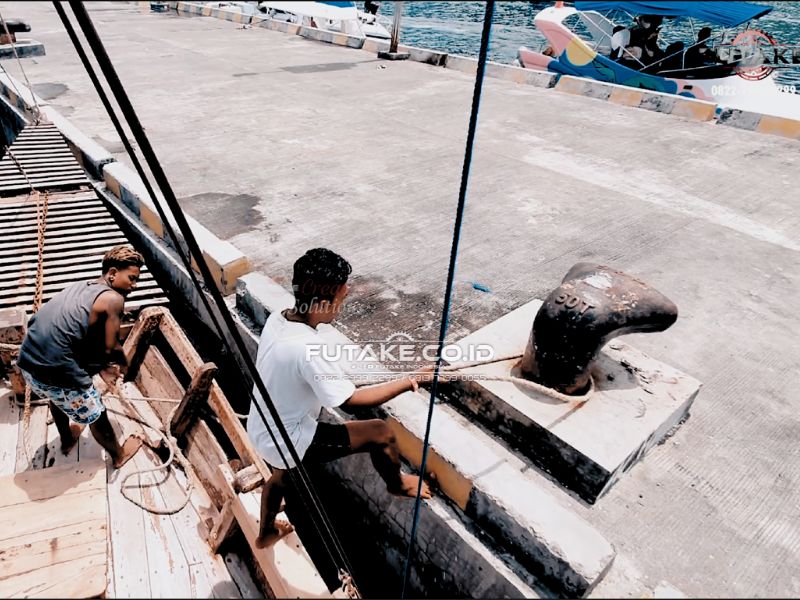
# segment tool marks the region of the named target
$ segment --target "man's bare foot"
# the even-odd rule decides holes
[[[141,446],[143,441],[139,437],[131,435],[124,443],[121,448],[120,455],[114,459],[114,468],[119,469],[134,456]]]
[[[417,491],[420,480],[419,476],[400,472],[401,483],[400,488],[396,490],[387,488],[390,493],[399,496],[405,496],[415,498],[417,495]],[[423,480],[420,494],[423,499],[430,499],[431,495],[430,488],[427,482]]]
[[[70,433],[70,438],[65,440],[62,436],[61,443],[61,450],[64,455],[68,455],[71,450],[77,443],[80,437],[83,428],[79,425],[73,423],[69,425]]]
[[[294,527],[287,521],[280,519],[275,519],[272,529],[265,532],[260,533],[255,542],[256,548],[264,548],[272,544],[290,533],[294,531]]]

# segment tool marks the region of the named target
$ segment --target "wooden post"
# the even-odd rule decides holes
[[[168,314],[166,309],[162,307],[149,307],[142,311],[136,323],[126,339],[123,348],[124,354],[128,364],[125,381],[133,381],[135,378],[151,344],[153,337],[160,327],[164,314]]]
[[[398,53],[398,46],[400,30],[400,24],[404,2],[400,1],[394,2],[394,15],[390,43],[390,53]]]
[[[204,363],[195,371],[190,384],[173,416],[171,424],[172,434],[176,439],[182,438],[192,426],[200,411],[200,407],[206,403],[213,381],[218,369],[214,363]]]

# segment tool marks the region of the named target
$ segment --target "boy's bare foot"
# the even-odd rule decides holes
[[[82,427],[79,425],[73,423],[69,425],[70,433],[70,438],[66,439],[62,437],[61,442],[61,450],[64,455],[68,455],[71,450],[77,443],[81,435]]]
[[[415,498],[417,495],[417,489],[419,485],[420,477],[416,475],[409,474],[400,472],[401,483],[400,488],[396,490],[387,488],[390,493],[399,496],[405,496]],[[431,495],[430,488],[427,482],[423,480],[420,494],[423,499],[430,499]]]
[[[139,437],[131,435],[124,443],[121,448],[120,455],[114,459],[114,468],[119,469],[134,456],[141,446],[143,441]]]
[[[256,539],[255,544],[257,548],[264,548],[272,544],[290,533],[294,531],[294,527],[287,521],[280,519],[276,519],[273,524],[273,528],[265,532],[261,532]]]

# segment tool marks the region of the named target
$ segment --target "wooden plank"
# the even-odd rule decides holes
[[[96,263],[100,269],[103,252],[99,250],[94,253],[80,253],[59,259],[55,259],[55,257],[45,257],[44,263],[45,269],[52,268],[60,268],[70,266],[74,266],[77,268],[83,268],[82,265]],[[35,257],[31,259],[17,261],[11,264],[0,265],[0,273],[17,273],[21,270],[28,271],[35,270],[37,266],[37,261]]]
[[[119,398],[112,394],[103,394],[103,401],[109,413],[109,418],[119,443],[122,444],[132,435],[145,439],[144,431],[140,424],[128,418],[125,406]]]
[[[148,423],[149,427],[142,427],[145,438],[143,439],[147,445],[152,448],[157,448],[163,445],[163,438],[157,433],[163,429],[163,425],[159,417],[146,400],[141,400],[142,396],[138,388],[131,382],[126,382],[123,387],[125,397],[133,406],[137,417]]]
[[[57,258],[63,260],[88,256],[88,252],[96,253],[102,257],[103,253],[107,251],[109,247],[106,240],[96,241],[94,239],[84,243],[78,242],[68,247],[57,248],[49,257],[45,255],[45,265],[49,259]],[[12,255],[17,264],[29,262],[36,262],[38,256],[35,252],[30,254]],[[125,243],[125,238],[121,238],[115,243]]]
[[[204,486],[205,490],[218,509],[222,507],[226,498],[224,490],[218,483],[217,470],[219,463],[227,463],[227,457],[205,422],[199,421],[189,434],[185,454],[187,458],[193,466],[198,477]]]
[[[209,533],[208,542],[212,551],[217,552],[222,543],[225,541],[232,531],[236,523],[231,504],[231,500],[226,500],[222,508],[218,517]]]
[[[137,385],[146,397],[167,398],[178,400],[182,397],[185,391],[157,348],[151,346],[147,352],[136,381]],[[163,424],[176,404],[164,402],[164,403],[152,401],[150,405],[158,414]]]
[[[23,471],[43,468],[46,451],[47,435],[47,422],[49,414],[49,408],[46,404],[42,406],[32,406],[27,428],[24,427],[22,412],[20,412],[19,429],[15,470],[18,473]]]
[[[68,244],[49,245],[45,243],[45,251],[55,254],[58,253],[60,257],[66,256],[62,252],[67,252],[73,255],[78,255],[83,254],[78,249],[88,249],[103,248],[106,250],[115,245],[127,243],[125,236],[115,236],[113,237],[106,237],[99,239],[93,239],[82,241],[74,241]],[[0,257],[5,258],[12,258],[16,260],[36,260],[37,255],[33,253],[26,247],[12,250],[4,250],[0,251]]]
[[[47,238],[53,240],[58,240],[65,237],[72,237],[77,236],[82,237],[86,236],[112,232],[120,232],[119,228],[113,220],[101,219],[102,225],[93,220],[91,226],[65,228],[47,228]],[[4,235],[2,242],[4,246],[26,241],[31,240],[38,241],[38,232],[34,231],[25,233]]]
[[[76,226],[90,219],[93,224],[117,223],[108,213],[98,209],[94,211],[89,212],[84,215],[67,215],[63,216],[53,215],[48,215],[46,222],[48,232]],[[38,228],[38,223],[36,219],[32,217],[25,219],[15,219],[8,227],[3,227],[3,231],[9,235],[14,235],[34,231]]]
[[[31,301],[31,297],[26,295],[16,295],[10,296],[5,293],[0,293],[0,298],[6,303],[25,305]],[[155,281],[145,282],[137,288],[137,292],[141,294],[148,291],[161,291],[158,285]],[[62,289],[49,289],[45,286],[45,290],[42,295],[43,301],[48,300],[57,294]],[[31,294],[35,291],[33,287],[27,288],[20,288],[14,291],[23,294]],[[135,292],[130,294],[133,296]]]
[[[114,581],[113,587],[116,598],[152,598],[151,592],[149,571],[147,559],[147,540],[145,536],[143,511],[123,497],[120,491],[120,484],[126,475],[139,469],[133,460],[129,460],[120,470],[115,470],[109,465],[108,505],[110,517],[109,528]],[[141,500],[141,492],[136,488],[128,490],[130,495],[137,499]]]
[[[10,390],[2,390],[0,393],[0,476],[14,473],[15,469],[19,429],[19,422],[20,410],[15,401],[15,394]]]
[[[93,460],[99,460],[105,462],[106,458],[105,450],[100,445],[94,438],[89,427],[84,427],[78,445],[78,462],[82,463]]]
[[[0,520],[4,525],[0,532],[0,543],[43,530],[53,529],[88,520],[104,518],[105,504],[97,500],[99,490],[91,489],[72,494],[66,494],[61,497],[52,497],[40,500],[20,503],[0,508]]]
[[[258,528],[260,508],[260,492],[252,492],[248,494],[237,494],[230,488],[230,497],[232,501],[232,508],[237,521],[248,542],[272,596],[278,598],[330,598],[331,594],[304,548],[295,531],[291,533],[265,548],[257,548],[254,543],[258,535]],[[279,518],[286,519],[285,513],[280,513]]]
[[[46,539],[31,541],[26,537],[22,537],[7,545],[5,541],[0,551],[0,580],[44,568],[49,565],[73,559],[77,556],[87,556],[93,554],[105,553],[107,540],[106,529],[106,519],[104,515],[103,518],[71,524],[63,528],[48,530]]]
[[[86,598],[97,597],[105,593],[106,561],[105,549],[103,545],[103,551],[83,556],[55,564],[45,569],[41,569],[21,576],[10,578],[0,581],[0,595],[6,597],[50,598],[54,597],[73,598]]]
[[[10,560],[11,553],[18,555],[21,549],[27,546],[33,548],[41,546],[41,548],[52,547],[52,541],[54,537],[54,529],[39,529],[29,534],[3,540],[1,553],[0,570],[5,570],[6,574],[17,567],[5,564]],[[57,529],[58,536],[66,538],[63,545],[74,545],[89,541],[102,539],[105,543],[106,537],[106,521],[104,517],[91,520],[77,521],[63,525]]]
[[[119,231],[112,230],[105,232],[95,233],[80,236],[81,243],[76,240],[66,240],[61,238],[53,239],[45,238],[44,248],[46,252],[56,252],[62,249],[72,249],[76,244],[83,243],[90,247],[94,244],[103,244],[114,243],[109,241],[113,239],[122,237],[124,243],[125,239]],[[0,255],[11,257],[22,252],[29,252],[34,249],[38,249],[38,245],[36,240],[28,240],[30,241],[2,243],[2,248]]]
[[[180,440],[185,436],[199,416],[201,408],[207,404],[209,392],[215,376],[218,370],[214,363],[204,363],[195,370],[190,383],[183,397],[172,415],[171,429],[173,436]]]
[[[172,521],[169,516],[163,516],[145,512],[144,517],[145,538],[148,544],[148,563],[151,591],[151,597],[168,598],[186,597],[191,589],[189,570]],[[154,457],[148,448],[144,447],[132,460],[139,469],[150,468],[161,463],[160,459]],[[163,498],[154,488],[145,486],[141,488],[142,500],[148,505],[163,507]],[[163,480],[163,473],[152,473],[143,475],[142,480],[144,484]]]
[[[80,463],[50,468],[44,478],[39,471],[25,471],[2,479],[4,483],[3,492],[0,496],[0,510],[28,502],[40,501],[58,497],[64,497],[73,494],[80,494],[105,488],[105,471],[100,467],[101,461],[87,461]]]
[[[107,210],[101,201],[95,197],[82,199],[59,201],[51,198],[48,204],[48,217],[51,215],[79,215],[86,212],[100,210]],[[34,217],[37,213],[37,205],[33,196],[26,196],[26,201],[19,203],[13,203],[13,199],[5,199],[3,203],[0,203],[0,215],[6,218],[12,217],[29,218]]]

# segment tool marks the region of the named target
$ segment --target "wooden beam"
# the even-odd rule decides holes
[[[255,465],[251,465],[236,472],[233,484],[234,488],[237,493],[248,493],[254,490],[264,484],[264,478]]]
[[[167,310],[162,307],[151,307],[142,311],[133,329],[127,337],[123,349],[128,366],[125,381],[131,381],[135,380],[142,363],[146,355],[153,338]]]
[[[203,364],[195,371],[189,386],[186,391],[173,416],[171,424],[172,434],[176,439],[181,439],[193,425],[199,414],[201,409],[207,402],[213,379],[218,370],[214,363],[209,362]]]
[[[256,492],[248,494],[237,494],[232,485],[234,476],[227,464],[223,463],[218,466],[218,485],[225,489],[235,517],[252,551],[258,572],[263,576],[263,583],[272,598],[332,598],[331,594],[318,572],[297,535],[294,531],[263,548],[256,547],[255,542],[258,535],[260,512],[260,495]],[[286,514],[280,513],[279,518],[286,519]]]
[[[213,382],[209,398],[209,404],[216,414],[223,428],[243,462],[247,465],[254,464],[264,480],[268,480],[271,474],[265,462],[251,442],[244,427],[219,386]],[[167,317],[162,320],[161,331],[165,339],[181,361],[191,371],[204,363],[172,316],[167,312]]]
[[[234,530],[236,522],[232,507],[231,500],[226,500],[219,515],[214,523],[212,528],[209,533],[208,542],[211,548],[212,552],[217,553],[222,544]]]

